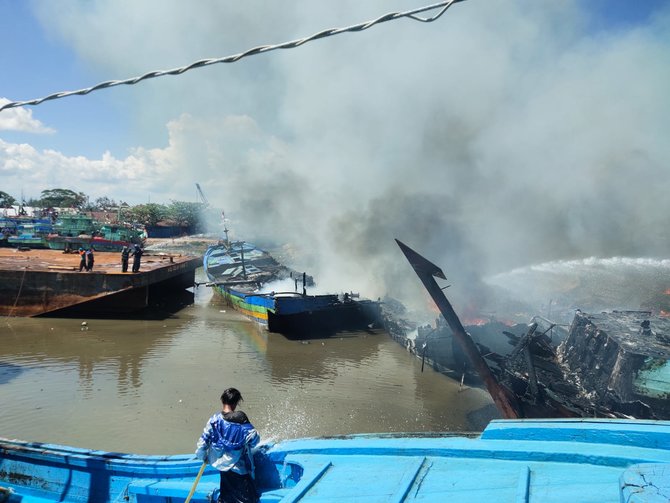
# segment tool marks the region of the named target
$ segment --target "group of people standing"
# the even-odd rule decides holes
[[[83,270],[92,271],[94,264],[94,251],[95,251],[93,246],[85,250],[81,246],[78,251],[80,256],[79,273]]]
[[[132,272],[138,272],[140,268],[141,258],[143,251],[141,247],[137,244],[135,244],[132,253],[128,246],[123,246],[121,253],[122,272],[127,272],[128,270],[129,257],[133,256]]]
[[[128,246],[123,246],[121,253],[122,272],[128,272],[129,257],[133,257],[132,272],[137,272],[140,270],[141,258],[144,252],[138,244],[135,244],[132,252]],[[81,246],[78,250],[80,257],[79,272],[84,270],[89,271],[93,271],[94,261],[94,253],[95,249],[92,245],[89,249],[85,249]]]

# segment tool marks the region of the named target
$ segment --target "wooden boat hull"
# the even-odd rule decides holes
[[[221,285],[214,285],[214,290],[222,296],[230,306],[239,311],[254,321],[262,325],[267,326],[268,322],[268,313],[274,310],[275,304],[273,299],[257,295],[249,294]]]
[[[658,421],[614,420],[495,420],[478,436],[442,434],[377,434],[315,439],[296,439],[261,448],[255,455],[257,485],[262,503],[346,501],[384,502],[486,502],[516,502],[541,501],[545,503],[572,501],[587,503],[667,501],[670,488],[670,423]],[[15,503],[66,501],[152,503],[184,501],[201,466],[191,455],[145,456],[79,449],[56,445],[0,440],[0,501]],[[218,493],[218,473],[208,466],[194,496],[193,502],[217,501]]]

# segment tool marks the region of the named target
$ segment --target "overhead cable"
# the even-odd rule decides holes
[[[91,87],[72,91],[57,92],[44,97],[30,100],[9,102],[0,106],[0,112],[7,109],[32,105],[38,105],[46,101],[58,99],[76,95],[85,95],[95,91],[121,85],[134,85],[144,80],[171,75],[179,75],[190,70],[220,63],[233,63],[245,57],[268,52],[279,49],[292,49],[312,41],[348,32],[360,32],[378,24],[402,18],[407,18],[417,21],[427,23],[434,21],[441,17],[450,6],[463,0],[447,0],[408,11],[388,13],[370,21],[346,27],[326,29],[310,36],[278,44],[258,46],[241,53],[225,57],[204,59],[196,61],[188,65],[169,70],[153,71],[140,76],[123,80],[113,80],[102,82]],[[430,17],[422,17],[417,14],[439,9],[436,14]]]

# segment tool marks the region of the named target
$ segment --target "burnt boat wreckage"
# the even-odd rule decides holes
[[[670,319],[653,315],[651,311],[615,311],[592,314],[577,311],[570,326],[560,326],[543,317],[533,317],[528,324],[507,325],[497,321],[470,327],[466,331],[434,277],[445,278],[440,269],[398,240],[400,247],[443,315],[437,319],[435,327],[418,327],[415,340],[406,337],[413,326],[395,316],[387,317],[389,333],[410,351],[437,370],[469,384],[483,384],[491,395],[501,415],[506,418],[535,417],[591,417],[657,419],[670,419]]]

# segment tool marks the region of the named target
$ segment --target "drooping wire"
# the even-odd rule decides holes
[[[54,93],[44,97],[30,100],[9,102],[0,106],[0,112],[7,109],[32,105],[38,105],[46,101],[63,98],[75,95],[85,95],[95,91],[121,85],[134,85],[144,80],[171,75],[179,75],[187,71],[219,63],[233,63],[245,57],[268,52],[279,49],[289,49],[298,47],[308,42],[348,32],[360,32],[378,24],[402,18],[407,18],[417,21],[427,23],[434,21],[440,18],[450,6],[463,0],[447,0],[408,11],[388,13],[370,21],[346,27],[326,29],[310,36],[278,44],[257,46],[244,52],[229,56],[218,58],[201,59],[185,66],[169,70],[153,71],[140,76],[123,80],[114,80],[106,81],[90,87],[73,91],[66,91]],[[416,14],[440,9],[436,14],[430,17],[421,17]]]

